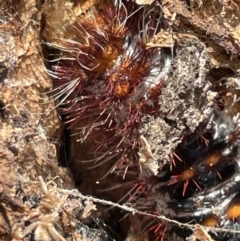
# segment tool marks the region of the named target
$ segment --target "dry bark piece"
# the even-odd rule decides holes
[[[195,227],[194,234],[187,238],[188,241],[195,241],[199,240],[204,241],[214,241],[208,233],[204,227],[198,224],[196,224]]]
[[[239,32],[239,5],[234,0],[214,1],[206,1],[203,5],[202,1],[190,1],[190,7],[183,1],[164,0],[162,3],[164,15],[170,24],[170,26],[180,32],[188,33],[199,37],[211,48],[210,59],[214,67],[226,66],[229,67],[238,74],[240,73],[239,66],[240,39]]]
[[[146,117],[146,124],[144,124],[141,130],[142,135],[145,137],[149,145],[152,149],[153,156],[154,156],[153,160],[158,163],[160,167],[170,160],[172,152],[181,141],[184,134],[192,133],[202,121],[208,118],[212,112],[212,104],[216,93],[210,90],[211,84],[208,80],[207,76],[208,72],[209,61],[205,45],[200,42],[197,38],[193,38],[186,42],[179,48],[177,56],[172,60],[171,67],[167,77],[163,88],[159,97],[160,114],[156,117],[150,116]],[[151,170],[156,174],[157,170]]]

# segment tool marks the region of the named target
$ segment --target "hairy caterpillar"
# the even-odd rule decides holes
[[[116,1],[117,3],[107,5],[104,9],[94,10],[78,18],[75,23],[66,29],[66,38],[60,40],[58,44],[50,45],[62,51],[58,64],[53,66],[50,72],[54,79],[54,97],[61,100],[58,105],[65,122],[69,129],[74,129],[79,142],[89,141],[92,145],[91,152],[93,156],[91,160],[81,160],[82,163],[89,164],[91,169],[98,167],[109,161],[113,162],[104,177],[116,169],[125,169],[123,176],[125,176],[128,166],[137,161],[137,153],[141,145],[139,129],[142,123],[142,118],[145,113],[155,113],[158,103],[155,98],[161,91],[163,85],[161,69],[164,64],[160,47],[154,46],[148,47],[147,42],[161,29],[161,9],[157,7],[143,8],[131,2]],[[134,23],[133,17],[139,19],[139,23]]]
[[[174,151],[173,159],[174,165],[168,164],[159,172],[158,181],[149,195],[149,204],[151,201],[151,208],[146,206],[146,210],[169,217],[183,223],[196,223],[213,228],[215,227],[239,231],[240,206],[239,197],[240,178],[239,167],[239,144],[238,140],[239,136],[239,114],[236,107],[237,103],[233,101],[230,105],[224,107],[223,111],[214,111],[207,123],[205,122],[193,133],[186,136]],[[165,221],[160,222],[155,220],[148,221],[148,224],[143,225],[148,229],[154,231],[156,240],[172,240],[175,234],[184,238],[190,236],[191,232],[187,229],[183,232],[175,224],[170,224]],[[219,233],[209,232],[214,240],[238,240],[240,236],[238,233],[218,232]],[[143,202],[139,200],[135,202],[142,205],[140,209],[144,207]],[[143,193],[138,193],[141,197]]]

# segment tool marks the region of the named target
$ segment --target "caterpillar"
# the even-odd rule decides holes
[[[215,240],[219,241],[226,240],[239,240],[240,234],[236,233],[226,232],[226,230],[239,231],[240,203],[240,196],[239,189],[240,185],[239,162],[239,113],[236,108],[238,100],[235,95],[234,101],[229,105],[224,105],[223,111],[214,110],[212,116],[198,127],[194,133],[185,136],[182,141],[173,152],[174,164],[172,167],[170,163],[166,164],[155,178],[156,181],[151,193],[147,192],[139,192],[139,196],[134,200],[135,204],[140,210],[144,208],[153,214],[164,215],[169,218],[176,220],[182,223],[200,224],[209,228],[224,228],[225,232],[210,232],[211,237]],[[179,236],[185,239],[191,235],[191,231],[186,229],[183,231],[177,226],[164,221],[149,220],[149,217],[143,227],[148,230],[153,230],[155,236],[155,240],[179,240]],[[149,200],[144,202],[143,196],[148,196]],[[234,89],[233,93],[239,92]],[[146,178],[144,183],[148,183]],[[173,238],[177,234],[178,238]]]
[[[57,65],[53,65],[49,72],[54,79],[54,91],[53,95],[56,99],[60,99],[58,106],[65,123],[71,129],[76,131],[72,134],[77,136],[77,141],[91,143],[92,147],[90,151],[93,156],[91,160],[81,160],[82,163],[89,164],[89,168],[97,168],[107,162],[113,162],[103,178],[116,169],[125,169],[125,174],[130,163],[137,159],[136,155],[141,145],[139,131],[144,113],[154,113],[157,107],[156,96],[161,92],[162,86],[161,68],[164,64],[160,48],[156,46],[147,47],[147,42],[161,29],[161,11],[160,7],[143,8],[131,2],[116,1],[118,3],[108,5],[101,9],[92,11],[78,18],[74,24],[66,28],[66,38],[61,39],[58,44],[50,44],[61,51],[61,56]],[[139,24],[133,24],[133,16],[139,19]]]

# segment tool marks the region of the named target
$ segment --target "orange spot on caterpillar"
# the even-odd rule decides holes
[[[184,171],[180,174],[182,182],[183,181],[188,180],[193,178],[195,174],[195,172],[193,168],[191,166],[190,168]]]
[[[124,84],[118,84],[116,85],[114,90],[115,92],[115,96],[119,98],[123,98],[124,97],[128,94],[130,90],[129,85],[128,83]]]
[[[123,55],[121,58],[121,62],[115,66],[114,72],[110,74],[110,75],[107,79],[106,84],[114,86],[113,90],[113,94],[118,98],[122,98],[126,97],[129,93],[133,93],[133,94],[137,92],[137,88],[140,84],[146,80],[146,78],[149,74],[152,67],[148,60],[147,56],[153,56],[157,54],[156,49],[151,49],[147,50],[143,47],[139,41],[139,47],[136,46],[134,51],[131,56],[128,54]],[[153,88],[160,89],[162,88],[162,83],[161,83],[148,91],[157,91]],[[153,94],[151,95],[147,94],[149,99],[153,99]]]
[[[189,181],[192,180],[199,190],[202,190],[198,183],[194,180],[194,176],[196,175],[196,170],[195,172],[194,168],[191,167],[185,170],[181,173],[178,175],[172,175],[171,177],[172,181],[169,182],[168,185],[172,185],[178,182],[183,182],[183,190],[182,195],[185,196],[186,191],[189,184]]]
[[[213,153],[209,155],[204,159],[204,164],[210,167],[214,166],[219,163],[219,162],[221,159],[221,153]]]
[[[104,48],[100,56],[96,58],[94,62],[91,65],[92,68],[97,67],[93,70],[102,74],[106,72],[106,70],[113,67],[116,62],[118,56],[119,56],[122,46],[119,44],[119,46],[112,44],[114,43],[108,43]]]
[[[205,217],[201,223],[202,225],[213,228],[214,227],[218,227],[220,223],[220,219],[215,215],[210,215],[206,217]]]
[[[213,153],[209,154],[211,155],[206,156],[206,158],[204,160],[204,164],[209,167],[212,168],[214,168],[215,172],[216,171],[219,178],[222,179],[221,175],[216,169],[214,166],[218,164],[221,160],[221,152],[217,152]]]
[[[226,213],[227,220],[228,219],[239,219],[240,215],[240,200],[237,200],[235,201],[231,204],[230,205],[227,210]]]

